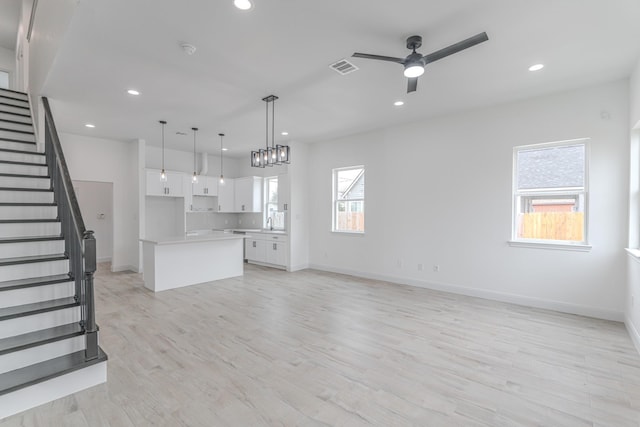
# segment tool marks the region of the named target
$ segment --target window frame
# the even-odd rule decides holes
[[[589,244],[589,176],[590,152],[590,138],[578,138],[570,140],[525,145],[513,147],[512,166],[512,194],[511,239],[507,242],[512,246],[588,251],[592,248]],[[578,241],[522,238],[518,237],[518,215],[520,211],[520,199],[527,197],[535,199],[546,196],[553,199],[562,196],[578,199],[582,198],[584,207],[583,234],[583,241]],[[548,188],[518,190],[518,176],[517,157],[519,152],[529,150],[571,146],[584,145],[585,158],[584,163],[584,185],[580,187]]]
[[[356,166],[342,167],[332,169],[332,221],[331,219],[332,226],[331,231],[334,233],[345,234],[349,234],[361,236],[365,234],[366,227],[365,202],[365,197],[349,199],[338,199],[338,181],[337,177],[339,172],[347,171],[351,170],[362,169],[362,175],[366,175],[366,169],[364,165],[354,165]],[[362,202],[362,211],[364,216],[363,223],[363,231],[345,230],[337,229],[337,223],[338,203],[342,202]],[[365,189],[364,193],[366,193],[366,180],[365,183]]]
[[[274,204],[276,208],[274,212],[279,212],[278,209],[279,190],[280,190],[277,174],[276,176],[263,177],[263,186],[264,184],[263,193],[263,229],[267,230],[267,221],[269,217],[269,206]],[[275,203],[269,201],[269,181],[273,181],[275,180],[277,184],[277,191],[276,193],[277,197]],[[285,230],[285,226],[283,223],[282,227],[276,227],[274,223],[275,223],[275,218],[272,218],[272,222],[271,227],[273,227],[273,230],[278,230],[280,231]]]

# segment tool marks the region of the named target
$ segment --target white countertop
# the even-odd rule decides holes
[[[288,235],[287,231],[281,230],[276,230],[254,229],[232,229],[233,231],[237,231],[241,232],[259,234],[271,234],[284,235]]]
[[[211,231],[203,234],[187,234],[175,236],[156,238],[150,237],[139,240],[142,242],[151,243],[159,245],[192,243],[214,241],[240,239],[244,239],[246,235],[220,231]]]

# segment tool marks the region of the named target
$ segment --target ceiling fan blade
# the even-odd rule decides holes
[[[417,90],[417,86],[418,78],[416,77],[412,78],[409,78],[408,81],[407,93],[413,92]]]
[[[369,54],[359,53],[355,53],[351,56],[354,57],[369,59],[380,60],[398,63],[400,64],[404,64],[405,59],[404,58],[400,58],[385,56]]]
[[[471,47],[488,40],[487,32],[483,32],[474,36],[449,46],[432,53],[424,56],[425,60],[427,64],[433,62],[451,55]]]

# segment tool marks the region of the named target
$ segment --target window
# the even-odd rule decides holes
[[[583,245],[587,245],[587,205],[587,179],[588,153],[586,140],[571,141],[518,147],[514,148],[514,166],[513,241],[524,242]]]
[[[364,233],[364,166],[355,166],[355,167],[336,169],[333,170],[333,232],[340,232]]]
[[[277,177],[268,177],[264,179],[264,183],[265,187],[264,191],[265,197],[264,222],[264,228],[270,228],[271,226],[275,229],[284,229],[284,212],[278,211],[278,178]],[[267,224],[270,217],[272,222],[273,223]]]

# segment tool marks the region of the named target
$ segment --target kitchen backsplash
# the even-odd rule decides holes
[[[207,212],[205,213],[188,213],[186,219],[186,231],[209,229],[256,228],[262,228],[262,213],[219,213]]]

